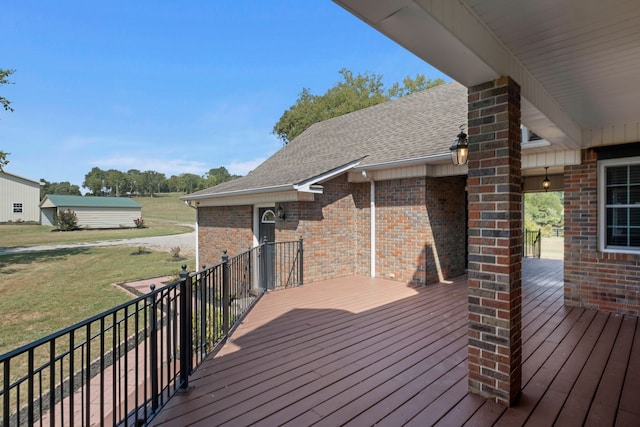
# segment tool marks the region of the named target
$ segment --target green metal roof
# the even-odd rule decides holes
[[[142,206],[132,199],[124,197],[93,197],[64,195],[52,195],[46,195],[43,203],[48,199],[51,203],[57,207],[95,207],[128,208],[141,208]]]

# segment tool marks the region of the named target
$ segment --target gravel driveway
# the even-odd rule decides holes
[[[195,255],[196,241],[196,230],[188,233],[166,236],[159,236],[138,238],[114,240],[72,244],[48,245],[8,248],[0,248],[0,255],[16,253],[33,252],[61,249],[89,247],[112,246],[125,246],[138,247],[143,246],[148,249],[151,249],[168,253],[172,247],[180,246],[182,255]]]

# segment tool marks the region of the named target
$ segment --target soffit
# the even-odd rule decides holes
[[[640,85],[636,84],[640,71],[640,8],[635,0],[516,0],[386,0],[378,2],[359,0],[335,0],[342,6],[449,76],[468,87],[503,75],[510,75],[522,86],[523,124],[554,144],[569,149],[598,145],[640,140]]]

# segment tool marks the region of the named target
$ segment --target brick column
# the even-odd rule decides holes
[[[522,216],[520,104],[520,86],[508,77],[502,78],[469,88],[469,120],[468,124],[469,144],[468,200],[469,230],[468,290],[469,304],[469,390],[507,405],[514,404],[521,392],[521,294]]]

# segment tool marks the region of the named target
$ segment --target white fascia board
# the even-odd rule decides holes
[[[316,184],[322,183],[342,174],[355,167],[361,163],[363,159],[358,159],[336,168],[332,170],[317,176],[313,177],[294,186],[294,188],[300,191],[310,192],[314,192],[313,189],[314,187],[318,187]]]
[[[291,184],[287,184],[283,185],[239,190],[209,194],[189,195],[180,197],[180,200],[187,201],[194,201],[206,199],[223,198],[266,193],[280,192],[294,189],[295,185]]]
[[[444,154],[439,154],[415,158],[406,159],[362,165],[359,165],[353,168],[359,171],[376,170],[418,165],[425,164],[435,164],[450,161],[451,157],[451,153],[442,153]]]
[[[196,201],[190,201],[198,207],[225,206],[254,205],[259,205],[263,204],[268,205],[278,202],[314,201],[314,193],[300,192],[296,190],[289,191],[265,193],[218,198],[200,199]]]

